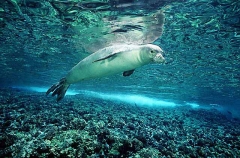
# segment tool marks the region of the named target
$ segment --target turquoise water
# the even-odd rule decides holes
[[[238,157],[240,148],[239,140],[240,92],[240,2],[235,0],[138,0],[46,0],[42,1],[30,0],[8,0],[0,2],[0,64],[1,74],[0,79],[1,101],[1,135],[0,157],[119,157]],[[149,64],[136,69],[133,74],[124,78],[121,73],[101,78],[84,81],[71,85],[64,99],[57,103],[54,97],[44,95],[50,86],[66,75],[69,70],[81,60],[99,49],[120,43],[140,45],[150,43],[157,45],[163,49],[166,63],[162,64]],[[161,12],[166,16],[162,27]]]

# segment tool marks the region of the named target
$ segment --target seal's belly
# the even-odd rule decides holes
[[[143,65],[145,65],[139,61],[139,59],[138,55],[131,55],[131,53],[129,54],[118,55],[116,58],[111,58],[95,62],[90,60],[84,61],[81,62],[72,69],[68,74],[66,78],[69,83],[75,83],[79,81],[84,80],[95,78],[103,77],[114,74],[118,73],[122,73],[122,72],[134,69]]]

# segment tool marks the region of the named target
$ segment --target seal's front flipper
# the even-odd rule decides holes
[[[62,78],[59,82],[51,86],[46,93],[47,96],[50,92],[52,92],[52,96],[58,95],[57,96],[57,101],[59,101],[64,98],[65,94],[67,90],[70,85],[66,83],[66,78]]]
[[[127,77],[125,76],[131,76],[129,75],[133,74],[134,70],[133,68],[133,70],[125,71],[123,72],[123,76]]]
[[[115,54],[111,54],[107,56],[97,60],[93,61],[93,63],[96,62],[101,61],[106,59],[110,59],[113,60],[117,55],[117,53],[113,53]]]

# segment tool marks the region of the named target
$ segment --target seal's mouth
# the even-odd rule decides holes
[[[159,63],[164,63],[165,62],[165,58],[163,57],[161,53],[157,53],[155,57],[153,59],[154,62]]]

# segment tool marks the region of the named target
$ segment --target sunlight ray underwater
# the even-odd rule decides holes
[[[229,113],[231,115],[230,118],[235,117],[240,118],[239,114],[233,111],[233,110],[220,105],[201,105],[195,102],[189,102],[185,101],[180,103],[177,101],[172,101],[156,98],[149,97],[145,95],[141,94],[128,94],[124,93],[124,94],[118,92],[118,93],[111,92],[105,93],[93,91],[81,90],[70,90],[65,94],[70,96],[75,95],[83,95],[94,98],[99,98],[103,100],[106,100],[119,103],[125,103],[136,106],[145,107],[151,107],[155,108],[160,107],[169,108],[182,107],[186,107],[190,109],[215,109],[219,111],[229,117]],[[11,88],[22,90],[35,92],[44,93],[47,91],[47,87],[27,86],[14,86]]]
[[[67,91],[66,95],[77,95],[79,94],[84,95],[95,98],[99,98],[105,100],[128,103],[128,104],[140,106],[145,107],[169,107],[184,106],[188,106],[192,108],[200,108],[201,106],[196,103],[190,103],[188,102],[184,103],[184,105],[176,103],[173,101],[167,101],[163,99],[149,97],[142,94],[129,94],[115,93],[111,92],[105,93],[93,91],[81,90],[71,90]],[[28,91],[30,91],[44,93],[47,91],[47,88],[34,86],[14,86],[11,88],[18,89]]]

